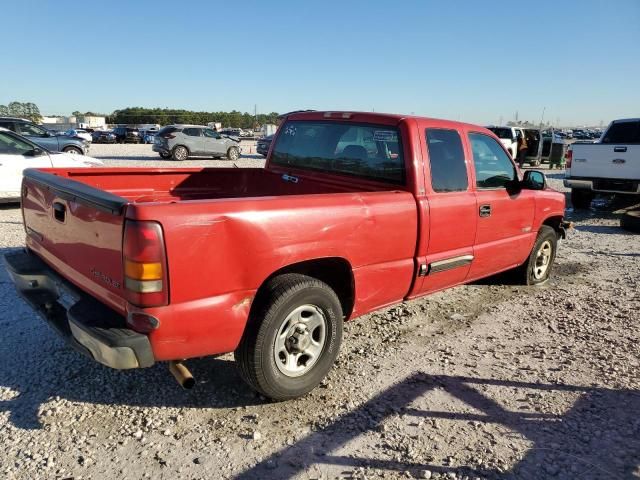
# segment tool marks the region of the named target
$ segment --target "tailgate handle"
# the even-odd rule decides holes
[[[66,213],[66,207],[63,203],[59,202],[54,202],[53,204],[54,218],[60,222],[64,222]]]
[[[627,147],[625,146],[618,146],[614,147],[614,152],[627,152]]]

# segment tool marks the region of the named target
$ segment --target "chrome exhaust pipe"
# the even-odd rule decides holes
[[[185,365],[180,361],[169,361],[169,369],[171,373],[183,389],[192,389],[195,385],[195,381],[191,373]]]

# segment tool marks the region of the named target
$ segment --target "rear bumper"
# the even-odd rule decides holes
[[[579,177],[566,177],[563,182],[565,187],[575,189],[581,189],[590,190],[596,192],[611,193],[634,194],[640,194],[640,180],[622,179],[597,178]]]
[[[148,367],[154,364],[154,357],[148,337],[144,335],[127,328],[125,318],[88,295],[80,291],[58,275],[37,256],[25,250],[4,255],[6,267],[19,293],[36,312],[40,314],[51,327],[77,351],[97,362],[115,369],[126,369]]]

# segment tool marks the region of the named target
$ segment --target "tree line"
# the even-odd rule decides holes
[[[20,102],[14,101],[6,105],[0,105],[0,116],[8,116],[28,119],[35,123],[39,123],[42,119],[38,106],[31,102]]]
[[[173,124],[194,124],[205,125],[210,122],[219,122],[225,127],[251,129],[263,124],[275,124],[279,114],[275,112],[267,114],[259,114],[255,116],[247,112],[243,113],[235,110],[228,112],[221,111],[217,112],[193,111],[177,109],[144,108],[140,107],[131,107],[117,110],[106,117],[107,124],[158,124],[162,125]]]

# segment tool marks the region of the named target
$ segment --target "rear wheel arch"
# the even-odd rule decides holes
[[[263,281],[256,294],[256,300],[260,297],[262,292],[271,280],[279,276],[294,273],[318,279],[328,285],[336,294],[340,301],[345,319],[348,319],[352,313],[355,301],[355,283],[352,267],[348,260],[341,257],[327,257],[298,262],[281,268],[271,274]]]

